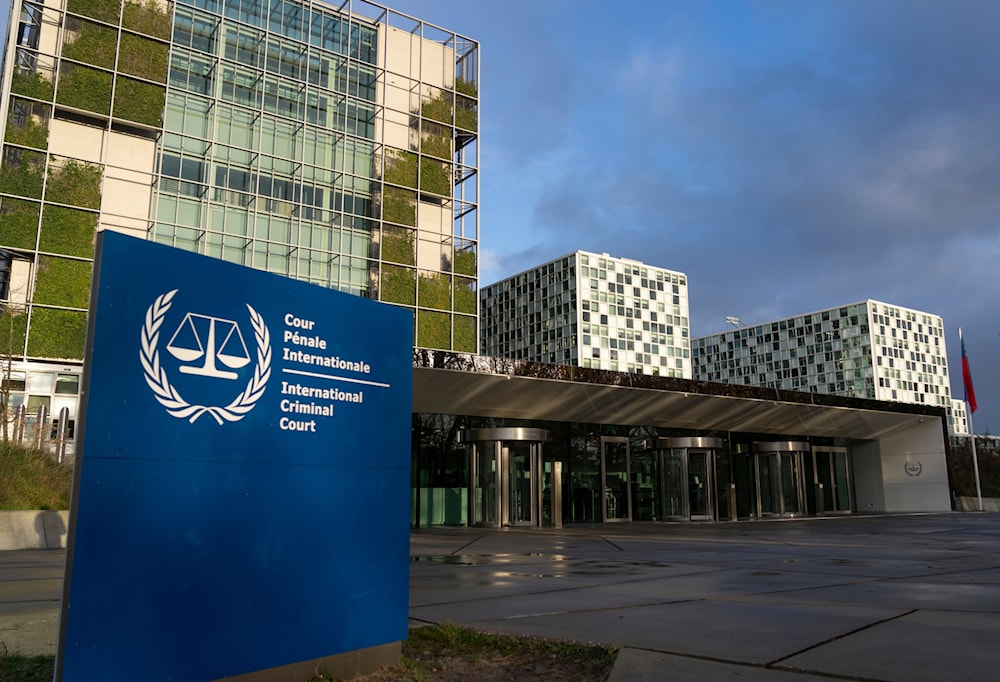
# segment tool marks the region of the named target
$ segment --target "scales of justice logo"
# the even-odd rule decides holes
[[[140,358],[146,382],[157,400],[171,416],[186,419],[192,424],[206,412],[220,424],[239,421],[251,411],[262,396],[270,376],[271,352],[269,331],[261,316],[248,304],[249,321],[255,343],[256,366],[247,384],[227,405],[196,404],[185,399],[171,382],[165,368],[160,364],[159,344],[161,328],[178,289],[160,295],[147,309],[141,333]],[[238,371],[251,363],[251,356],[238,321],[189,311],[171,334],[165,347],[168,353],[181,363],[178,368],[180,373],[219,381],[221,385],[240,379]]]

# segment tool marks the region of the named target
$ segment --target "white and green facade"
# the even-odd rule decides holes
[[[36,405],[57,394],[58,377],[78,371],[83,354],[94,238],[98,230],[111,229],[412,309],[415,347],[476,353],[478,340],[479,48],[476,41],[366,1],[335,3],[277,0],[14,0],[5,48],[0,103],[0,329],[4,355],[13,361],[12,400]],[[36,396],[28,387],[48,383],[52,387]]]
[[[481,295],[482,326],[481,343],[483,355],[614,371],[691,379],[688,290],[686,274],[644,264],[640,261],[581,251],[575,252],[482,288]]]
[[[951,396],[943,321],[940,316],[874,300],[867,300],[760,324],[737,327],[728,331],[693,339],[693,378],[700,380],[942,407],[949,411],[950,429],[955,433],[967,432],[963,409],[957,413]]]

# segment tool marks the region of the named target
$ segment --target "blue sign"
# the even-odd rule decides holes
[[[398,641],[407,637],[412,314],[403,309],[111,232],[99,234],[84,380],[84,389],[57,666],[65,680],[211,680]]]

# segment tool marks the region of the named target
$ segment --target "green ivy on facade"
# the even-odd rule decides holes
[[[389,222],[416,227],[416,196],[415,192],[395,187],[386,186],[383,191],[382,204],[383,220]]]
[[[40,199],[42,195],[42,191],[44,171],[44,153],[24,150],[5,148],[3,164],[0,168],[0,193],[12,194],[24,197]]]
[[[12,98],[5,136],[5,141],[14,144],[42,149],[46,148],[48,140],[48,123],[50,107],[18,98]],[[18,109],[28,109],[28,114],[24,123],[20,125],[15,122],[15,114]]]
[[[57,103],[90,112],[106,115],[110,113],[112,82],[112,73],[74,64],[64,64],[60,73]]]
[[[39,307],[33,307],[31,315],[31,332],[28,339],[27,350],[29,356],[48,358],[82,359],[86,332],[86,313],[82,312]]]
[[[471,314],[476,314],[478,299],[475,280],[456,276],[454,279],[453,289],[454,311]]]
[[[387,147],[385,154],[385,164],[384,177],[385,181],[413,189],[417,188],[417,155],[411,152]]]
[[[69,159],[60,166],[54,164],[50,166],[48,180],[46,186],[46,197],[47,201],[94,209],[100,208],[101,194],[101,170],[99,166],[80,161]]]
[[[119,71],[134,76],[159,83],[165,83],[167,70],[168,45],[131,33],[122,33],[119,51],[118,66]]]
[[[450,310],[451,306],[450,285],[450,278],[447,273],[427,272],[422,272],[419,277],[418,288],[418,304],[422,307],[443,310]]]
[[[122,25],[126,29],[165,40],[170,39],[170,16],[164,9],[159,6],[156,0],[145,0],[141,2],[126,0],[123,9]]]
[[[424,348],[451,349],[450,330],[450,314],[424,310],[418,310],[417,319],[417,345]]]
[[[122,4],[120,0],[67,0],[66,7],[69,12],[89,17],[108,23],[114,24],[118,22],[120,12],[122,8]]]
[[[114,68],[117,37],[117,32],[113,28],[84,20],[70,17],[66,20],[67,29],[61,54],[63,58],[109,69]]]
[[[383,227],[382,246],[382,260],[409,265],[415,265],[416,261],[415,252],[415,231],[406,228],[387,225]]]
[[[34,250],[36,245],[40,204],[24,200],[9,198],[3,198],[0,207],[0,227],[2,227],[2,235],[0,241],[4,246],[26,250]]]
[[[436,160],[428,157],[421,157],[420,164],[420,191],[450,197],[452,194],[452,180],[451,165]]]
[[[15,71],[12,77],[11,84],[11,88],[12,92],[28,97],[47,101],[51,101],[54,95],[54,85],[50,80],[46,80],[40,73],[24,74]]]
[[[116,84],[114,111],[115,117],[139,123],[158,128],[162,126],[162,118],[165,102],[165,88],[129,78],[117,77]]]
[[[92,266],[89,261],[81,261],[49,256],[40,256],[37,263],[33,303],[53,305],[65,307],[86,308],[88,303]]]
[[[477,263],[475,246],[467,246],[467,247],[455,250],[453,267],[456,274],[465,275],[475,277],[477,274]]]
[[[477,339],[475,318],[456,315],[453,319],[454,335],[454,346],[453,350],[460,352],[473,353],[477,351]]]
[[[382,268],[380,287],[380,301],[402,305],[411,306],[416,305],[416,285],[417,281],[415,269],[386,264]]]
[[[43,251],[87,258],[92,258],[98,219],[97,213],[51,205],[46,205],[42,213],[41,230],[39,238],[39,249]]]

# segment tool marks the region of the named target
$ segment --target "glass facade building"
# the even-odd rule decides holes
[[[481,344],[483,355],[599,369],[682,378],[691,378],[688,291],[686,274],[608,255],[577,251],[481,289]]]
[[[842,396],[937,406],[952,410],[943,320],[940,316],[872,300],[868,300],[761,324],[739,327],[726,332],[693,339],[693,379]]]
[[[520,360],[468,357],[431,353],[414,363],[412,525],[557,526],[562,523],[718,521],[876,512],[950,509],[943,408],[925,404],[907,404],[773,389],[593,369]]]
[[[42,361],[77,367],[82,359],[95,232],[110,229],[412,309],[415,315],[414,344],[422,348],[476,353],[478,337],[479,46],[475,41],[373,3],[356,0],[333,4],[284,0],[14,0],[4,55],[0,116],[0,326],[3,349],[26,372]],[[30,401],[30,393],[15,391],[14,399]]]

